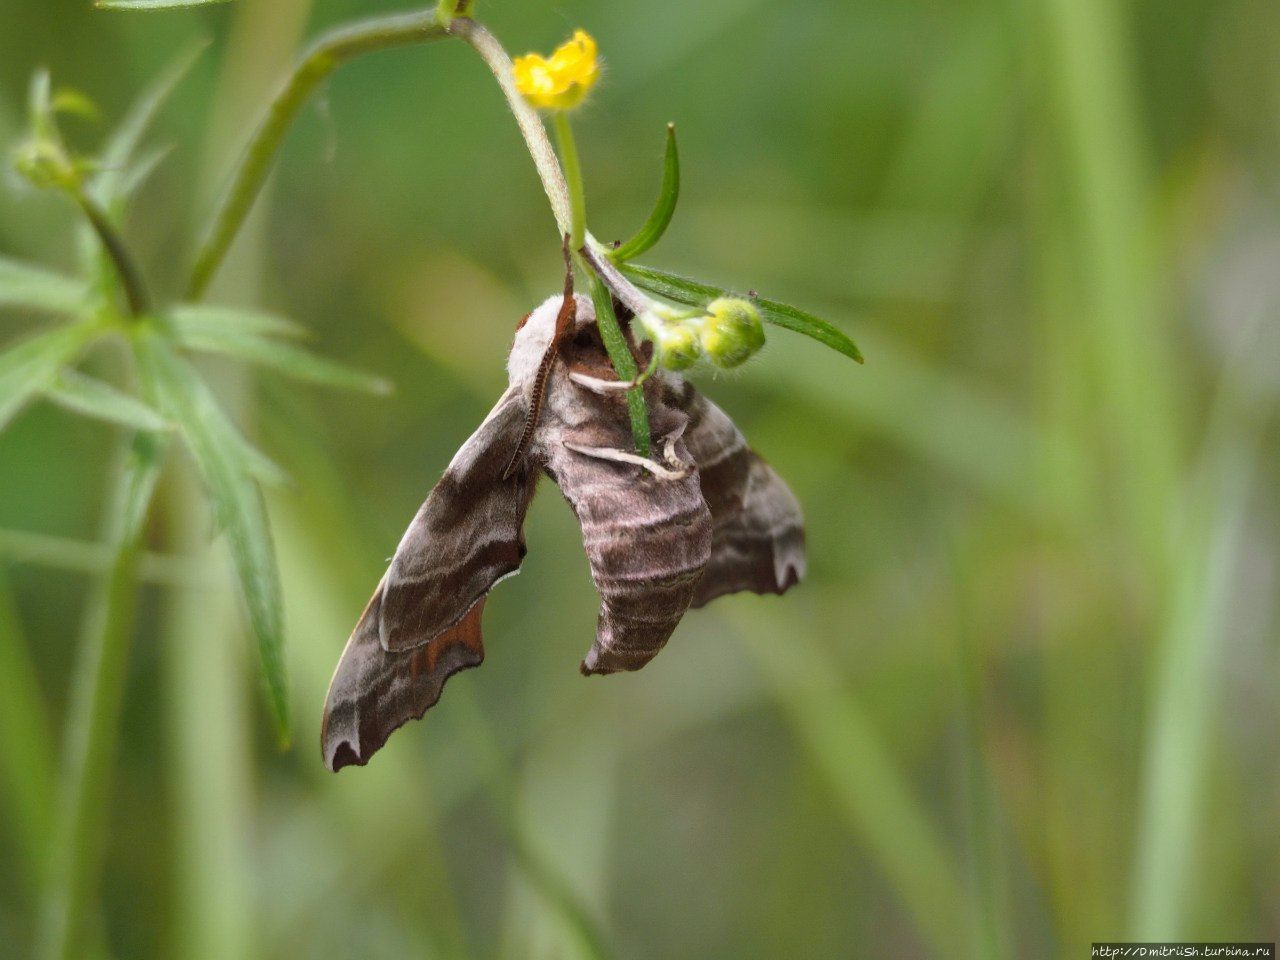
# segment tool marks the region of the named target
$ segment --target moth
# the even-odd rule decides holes
[[[596,636],[579,668],[584,675],[639,670],[660,651],[687,610],[738,590],[782,594],[805,574],[804,528],[799,503],[780,476],[753,451],[728,416],[678,375],[657,370],[644,384],[653,441],[652,460],[630,452],[632,440],[624,394],[610,363],[588,298],[573,293],[571,277],[562,293],[550,298],[520,322],[508,360],[509,386],[479,428],[461,447],[417,513],[343,651],[327,696],[321,733],[323,759],[330,770],[365,764],[399,726],[422,715],[438,701],[447,678],[484,660],[481,621],[486,597],[496,583],[518,572],[526,552],[522,525],[541,473],[557,484],[580,523],[593,581],[601,597]],[[648,360],[627,330],[628,345],[642,365]]]

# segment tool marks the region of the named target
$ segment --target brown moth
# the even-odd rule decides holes
[[[687,609],[735,591],[782,594],[805,574],[804,534],[799,504],[781,478],[751,450],[729,417],[677,375],[657,372],[645,382],[654,450],[652,461],[633,454],[627,406],[599,334],[591,300],[573,294],[568,282],[564,294],[549,299],[521,322],[508,361],[509,387],[473,436],[460,449],[414,518],[343,652],[329,690],[322,725],[322,755],[330,770],[366,763],[395,729],[434,706],[448,677],[483,661],[481,618],[486,595],[499,580],[517,573],[526,551],[522,527],[541,472],[558,484],[581,525],[592,576],[602,600],[595,639],[579,668],[584,675],[639,670],[663,647]]]

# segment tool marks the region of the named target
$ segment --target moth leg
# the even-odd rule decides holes
[[[591,376],[582,372],[573,370],[569,371],[569,378],[576,384],[596,393],[606,395],[618,392],[623,392],[642,385],[647,381],[657,368],[657,356],[656,351],[647,367],[632,380],[626,381],[605,379]]]
[[[595,447],[580,445],[566,440],[562,442],[566,448],[577,453],[603,460],[633,464],[642,467],[659,479],[671,481],[681,480],[689,476],[693,468],[684,464],[674,457],[674,444],[678,436],[668,439],[669,461],[679,465],[679,469],[673,470],[654,461],[630,452],[608,447]]]
[[[681,434],[676,433],[669,436],[665,439],[664,446],[664,455],[667,461],[675,468],[687,470],[687,465],[680,460],[676,452],[675,445]]]

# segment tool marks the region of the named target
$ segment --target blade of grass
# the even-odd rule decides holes
[[[1175,555],[1179,561],[1167,618],[1153,664],[1129,929],[1132,937],[1177,939],[1191,934],[1188,917],[1202,898],[1196,889],[1207,882],[1197,858],[1207,836],[1203,806],[1212,758],[1211,739],[1220,699],[1222,651],[1226,644],[1250,497],[1263,461],[1263,439],[1274,413],[1273,401],[1257,392],[1256,384],[1266,383],[1274,350],[1259,349],[1259,339],[1273,331],[1259,314],[1239,339],[1233,355],[1221,372],[1205,438],[1199,473],[1180,512],[1187,524]]]
[[[815,339],[859,363],[864,363],[863,356],[856,345],[848,336],[828,322],[796,307],[771,299],[749,295],[749,299],[756,305],[765,321]],[[720,297],[737,295],[730,290],[676,274],[630,263],[619,265],[619,270],[639,287],[675,302],[700,307]]]
[[[895,764],[893,758],[853,696],[839,685],[840,669],[815,642],[780,621],[763,630],[759,621],[765,611],[752,607],[752,622],[742,622],[739,634],[808,757],[827,782],[852,830],[875,858],[908,909],[918,929],[938,957],[961,957],[963,936],[973,909],[952,855],[944,845],[935,823]],[[787,636],[785,645],[775,642],[778,636]]]
[[[278,575],[262,496],[243,451],[244,442],[196,371],[153,333],[141,333],[136,340],[140,371],[162,412],[177,425],[215,505],[215,515],[226,535],[258,644],[263,673],[280,740],[286,744],[289,736],[286,683],[281,651],[283,624]]]
[[[1201,807],[1211,756],[1210,738],[1218,697],[1218,658],[1228,617],[1247,497],[1253,475],[1254,451],[1234,450],[1219,468],[1223,475],[1215,486],[1213,502],[1199,508],[1212,514],[1211,528],[1196,546],[1185,549],[1173,587],[1170,609],[1153,680],[1154,698],[1146,747],[1130,933],[1133,940],[1182,939],[1194,930],[1189,915],[1194,896],[1196,857],[1204,832]]]
[[[1030,423],[1004,400],[988,396],[980,386],[955,373],[939,369],[886,338],[873,341],[875,363],[856,379],[843,376],[846,362],[829,355],[814,358],[804,345],[794,339],[772,343],[767,376],[761,388],[776,391],[779,402],[806,404],[805,415],[841,425],[848,432],[869,431],[980,490],[994,499],[1015,503],[1029,515],[1050,516],[1026,479],[1036,448],[1036,437]]]
[[[166,448],[154,435],[139,435],[128,445],[129,453],[116,472],[115,490],[108,503],[105,536],[113,557],[110,569],[91,595],[85,614],[84,630],[65,731],[59,802],[48,856],[49,870],[40,914],[38,955],[45,960],[71,960],[78,955],[90,911],[89,900],[96,885],[118,728],[138,593],[135,577],[143,528]]]
[[[983,647],[983,634],[978,625],[971,571],[983,561],[978,548],[966,551],[955,534],[949,538],[952,579],[956,586],[956,634],[957,670],[963,743],[970,881],[975,907],[968,920],[974,960],[997,960],[1011,956],[1012,932],[1017,929],[1011,912],[1001,826],[1004,821],[1000,811],[989,745],[985,736],[987,709],[986,651]]]
[[[663,179],[655,206],[647,220],[633,237],[608,253],[611,259],[619,263],[632,259],[648,251],[661,239],[670,223],[677,205],[680,191],[680,165],[674,124],[668,124],[664,162]]]
[[[463,687],[451,692],[454,711],[463,717],[475,754],[481,761],[487,773],[488,788],[486,795],[503,829],[515,860],[528,882],[559,917],[584,955],[592,960],[608,960],[613,954],[602,926],[559,872],[531,841],[519,816],[515,785],[500,745],[487,718],[479,707],[471,688]]]
[[[11,594],[5,570],[0,566],[0,729],[5,730],[5,748],[0,753],[0,801],[11,836],[9,840],[22,862],[30,894],[39,894],[40,874],[50,830],[55,789],[53,739],[44,697]]]
[[[1158,590],[1164,580],[1180,457],[1180,424],[1173,386],[1179,367],[1162,305],[1147,146],[1122,8],[1105,0],[1041,0],[1038,11],[1047,102],[1040,111],[1054,129],[1061,154],[1061,190],[1069,199],[1069,236],[1094,371],[1102,390],[1101,409],[1095,412],[1096,422],[1107,438],[1125,505],[1119,520],[1133,552]]]

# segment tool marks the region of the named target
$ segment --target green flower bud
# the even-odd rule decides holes
[[[699,358],[701,353],[698,334],[686,324],[666,325],[653,339],[660,365],[674,371],[686,369],[694,364]]]
[[[714,301],[708,305],[708,315],[703,321],[700,340],[702,349],[715,364],[724,368],[731,368],[742,364],[764,345],[765,337],[762,323],[757,308],[747,300],[722,298]]]
[[[78,187],[82,179],[80,173],[56,144],[47,139],[35,138],[20,144],[14,151],[12,160],[15,170],[38,189],[65,189]]]
[[[668,308],[656,304],[637,318],[640,326],[649,340],[653,343],[659,364],[666,369],[681,370],[691,366],[701,357],[697,331],[687,321]]]

